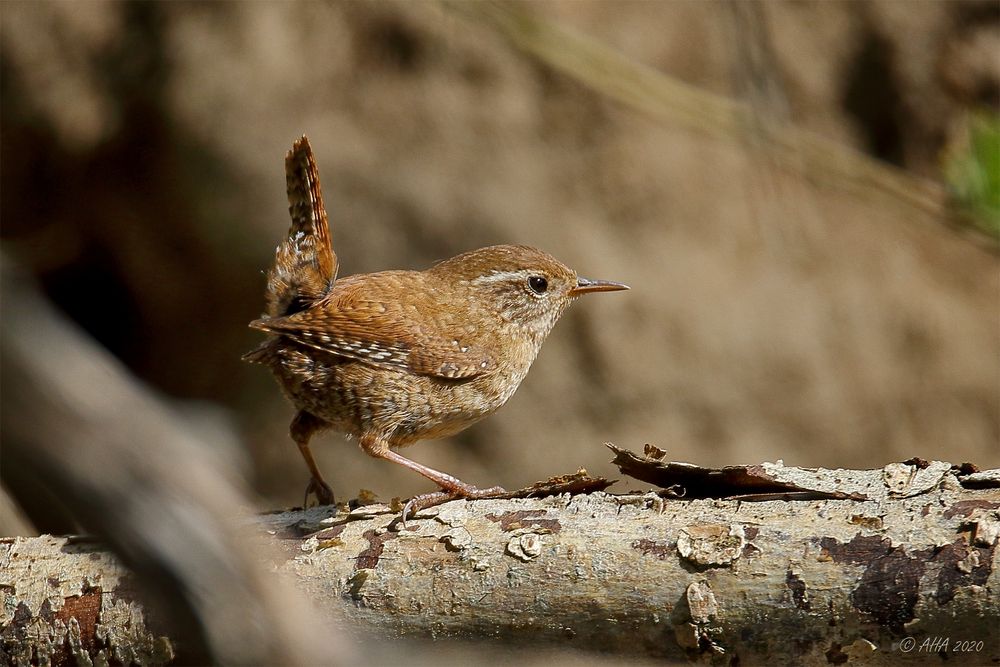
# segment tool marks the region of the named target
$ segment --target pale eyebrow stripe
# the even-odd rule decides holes
[[[470,284],[479,285],[509,281],[513,279],[520,279],[527,278],[532,273],[529,269],[512,272],[495,272],[488,275],[478,277],[472,280]]]

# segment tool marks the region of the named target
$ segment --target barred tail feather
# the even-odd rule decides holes
[[[280,317],[304,310],[327,294],[336,280],[338,261],[332,246],[329,225],[323,202],[318,170],[308,139],[304,136],[297,140],[286,157],[286,170],[287,192],[291,222],[287,238],[276,249],[275,263],[268,273],[266,297],[266,312],[269,317]]]

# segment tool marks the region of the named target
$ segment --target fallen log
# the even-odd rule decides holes
[[[422,511],[403,524],[396,506],[372,504],[351,509],[317,508],[268,514],[247,521],[246,531],[263,534],[279,548],[269,550],[273,570],[291,576],[319,607],[338,613],[349,627],[363,627],[389,637],[486,639],[521,646],[568,647],[627,655],[731,663],[841,664],[857,659],[865,664],[938,663],[945,654],[975,664],[1000,660],[1000,496],[996,471],[977,472],[936,462],[909,462],[875,470],[804,471],[767,463],[771,476],[814,480],[825,477],[852,491],[849,497],[791,500],[766,495],[766,500],[666,497],[658,493],[615,495],[602,492],[547,497],[456,501]],[[148,665],[167,655],[163,636],[137,630],[144,620],[138,610],[124,611],[130,599],[121,566],[93,545],[72,545],[63,538],[11,538],[0,544],[0,589],[4,598],[0,645],[7,656],[24,655],[24,644],[43,640],[58,648],[60,635],[74,651],[98,645],[119,626],[121,641],[134,643]],[[83,603],[98,590],[101,602]]]

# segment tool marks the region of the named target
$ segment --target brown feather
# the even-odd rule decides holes
[[[337,258],[332,246],[328,220],[323,201],[317,166],[308,139],[304,136],[294,144],[285,161],[287,193],[291,223],[287,237],[277,248],[274,265],[268,274],[266,313],[272,317],[279,317],[303,310],[324,297],[332,287],[336,279],[338,265]]]
[[[468,314],[449,308],[437,308],[427,302],[426,274],[405,271],[387,271],[360,277],[350,276],[341,280],[325,299],[308,309],[285,317],[262,319],[251,323],[252,327],[283,336],[310,347],[377,366],[401,368],[417,374],[452,379],[471,378],[492,372],[497,366],[495,342],[477,331],[468,331]]]

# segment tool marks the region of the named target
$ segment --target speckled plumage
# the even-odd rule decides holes
[[[282,389],[298,410],[291,429],[312,474],[311,488],[322,502],[332,502],[332,495],[314,463],[307,444],[313,432],[328,427],[357,437],[366,453],[400,463],[428,477],[451,493],[473,497],[480,490],[396,454],[393,449],[419,440],[453,435],[498,409],[511,397],[528,371],[544,340],[569,303],[581,293],[627,288],[616,283],[584,280],[545,252],[525,246],[499,245],[466,252],[423,271],[390,271],[336,278],[337,260],[333,251],[315,163],[304,136],[285,159],[292,224],[287,239],[277,248],[275,264],[268,275],[267,316],[250,324],[273,336],[245,359],[271,367]]]

